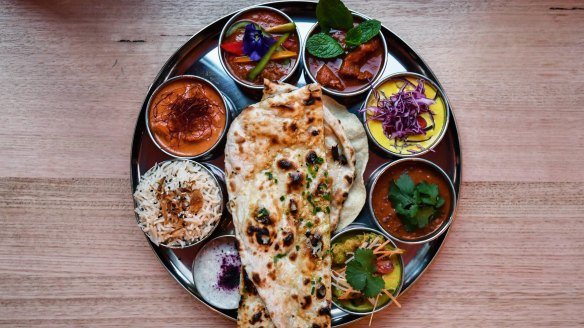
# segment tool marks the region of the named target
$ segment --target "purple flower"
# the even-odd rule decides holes
[[[256,28],[255,24],[250,23],[245,26],[245,32],[243,40],[243,52],[254,61],[258,61],[268,52],[269,48],[275,41],[273,38],[263,35],[262,31]]]

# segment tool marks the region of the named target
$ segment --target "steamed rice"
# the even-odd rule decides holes
[[[156,165],[143,175],[134,196],[137,205],[135,211],[139,218],[139,224],[142,229],[154,243],[172,247],[183,247],[195,243],[208,236],[218,223],[222,213],[222,200],[221,191],[215,179],[199,164],[189,161],[168,161]],[[186,204],[184,209],[182,205],[176,215],[169,215],[168,206],[176,210],[175,204]],[[195,211],[189,211],[192,207],[188,203],[198,201]]]

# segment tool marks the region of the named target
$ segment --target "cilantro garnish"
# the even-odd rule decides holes
[[[280,201],[284,201],[285,200],[285,196],[281,196],[280,199]]]
[[[287,256],[289,254],[287,253],[279,253],[281,254],[276,254],[273,258],[274,263],[275,263],[279,260]]]
[[[438,209],[444,205],[445,201],[439,194],[438,186],[435,184],[430,184],[424,181],[416,185],[408,174],[404,173],[396,180],[391,183],[389,193],[389,197],[396,212],[401,219],[407,231],[412,231],[417,228],[423,228],[439,213]]]
[[[363,292],[366,297],[374,297],[381,292],[385,285],[384,280],[379,276],[373,274],[376,272],[376,257],[371,249],[357,249],[355,252],[354,259],[347,264],[346,275],[347,282],[350,284],[353,289]]]
[[[273,174],[271,172],[267,171],[268,172],[265,172],[266,177],[267,175],[268,180],[272,180],[273,178]]]

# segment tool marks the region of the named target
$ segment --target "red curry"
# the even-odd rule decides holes
[[[375,217],[383,228],[392,235],[404,240],[414,240],[428,235],[439,229],[442,225],[449,217],[452,204],[452,197],[449,185],[442,175],[432,167],[419,162],[402,162],[386,170],[378,179],[372,194],[372,206],[374,211]],[[445,200],[444,206],[440,210],[440,214],[429,222],[424,228],[420,228],[407,232],[403,223],[396,213],[388,196],[391,182],[398,179],[403,173],[407,173],[411,177],[415,184],[425,181],[431,184],[437,184],[440,196]]]
[[[234,61],[238,56],[222,50],[225,61],[230,72],[241,80],[249,82],[258,85],[262,85],[264,78],[274,81],[279,81],[291,72],[299,57],[288,58],[277,60],[270,60],[260,74],[254,80],[250,81],[247,76],[252,69],[256,66],[257,62],[251,62],[243,63]],[[255,9],[244,13],[240,16],[238,21],[234,22],[232,26],[242,21],[250,21],[260,26],[264,29],[292,22],[284,16],[276,12],[264,9]],[[299,54],[299,40],[296,33],[292,33],[288,39],[282,44],[282,48]],[[221,43],[243,42],[244,32],[244,28],[240,28],[234,33],[222,40]],[[271,35],[277,40],[281,35],[275,33]]]
[[[345,51],[344,56],[331,59],[325,59],[317,58],[311,55],[306,50],[305,55],[310,73],[316,81],[326,88],[349,93],[361,89],[375,79],[375,77],[379,74],[384,62],[384,48],[379,35],[369,41],[349,51]],[[346,31],[332,29],[329,34],[338,41],[343,48],[347,49],[345,42]],[[318,33],[321,31],[317,28],[313,33]],[[358,20],[353,25],[358,25]]]
[[[173,81],[157,92],[151,103],[149,111],[149,128],[159,145],[168,151],[179,156],[194,156],[204,153],[215,145],[220,139],[226,124],[226,110],[224,102],[221,96],[213,87],[202,81],[184,78]]]

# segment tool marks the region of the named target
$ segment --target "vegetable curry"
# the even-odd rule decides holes
[[[280,33],[277,29],[269,34],[270,28],[285,26],[291,22],[285,17],[274,11],[263,9],[254,9],[242,14],[239,20],[230,26],[221,44],[223,59],[230,72],[239,79],[253,84],[262,85],[264,78],[274,81],[279,81],[291,73],[298,59],[299,47],[299,42],[298,35],[293,31],[276,50],[258,75],[250,79],[250,74],[258,64],[258,57],[254,61],[244,54],[245,45],[244,39],[247,26],[251,23],[255,24],[265,37],[276,40],[286,33]]]
[[[452,204],[452,197],[448,183],[440,174],[431,167],[419,162],[412,162],[406,161],[391,167],[381,174],[375,185],[371,201],[375,217],[383,228],[389,233],[401,239],[408,240],[414,240],[428,235],[439,229],[448,218]],[[423,228],[407,229],[406,225],[396,212],[396,204],[393,204],[389,196],[392,183],[400,178],[405,173],[410,177],[414,184],[419,184],[424,181],[429,184],[434,184],[437,186],[439,197],[443,198],[443,204]]]

